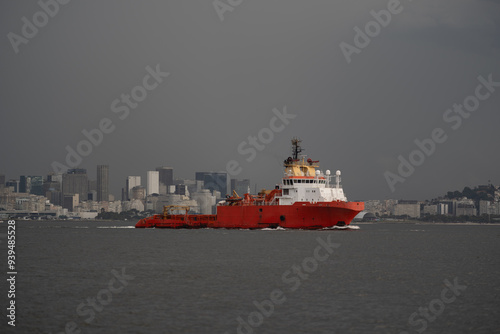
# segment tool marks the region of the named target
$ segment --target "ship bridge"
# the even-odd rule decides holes
[[[291,205],[296,202],[312,202],[310,203],[323,202],[340,201],[347,202],[347,199],[340,184],[341,171],[336,171],[335,178],[335,184],[331,186],[331,174],[328,169],[324,174],[319,168],[319,161],[314,161],[311,159],[306,159],[304,155],[298,158],[298,154],[302,151],[299,139],[294,138],[292,141],[292,149],[293,157],[290,157],[284,161],[284,176],[280,187],[282,191],[282,195],[277,197],[280,205]]]

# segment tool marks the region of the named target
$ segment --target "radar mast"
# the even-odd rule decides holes
[[[302,151],[300,144],[302,140],[297,137],[295,137],[291,140],[292,144],[292,156],[293,160],[298,160],[298,156]]]

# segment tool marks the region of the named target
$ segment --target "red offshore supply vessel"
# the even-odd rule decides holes
[[[319,161],[314,161],[298,155],[302,150],[300,146],[301,139],[293,138],[292,143],[292,156],[284,161],[285,168],[282,183],[272,190],[263,190],[257,195],[244,194],[242,198],[234,191],[232,196],[227,195],[225,200],[221,201],[217,204],[217,211],[215,215],[188,214],[190,207],[180,206],[165,206],[163,213],[142,219],[136,224],[135,228],[227,228],[250,229],[275,228],[304,229],[319,229],[337,226],[341,227],[348,225],[357,214],[364,209],[364,202],[348,202],[340,183],[340,171],[335,172],[335,182],[331,182],[332,175],[328,169],[325,173],[319,170]],[[184,209],[186,214],[172,214],[172,210]]]

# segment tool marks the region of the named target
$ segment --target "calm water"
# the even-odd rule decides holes
[[[17,221],[17,280],[16,285],[17,325],[14,330],[6,324],[7,287],[4,278],[0,284],[3,314],[0,326],[0,333],[54,333],[67,332],[94,333],[393,333],[424,331],[428,333],[500,333],[500,226],[447,225],[378,223],[357,225],[358,229],[310,231],[274,230],[145,230],[132,228],[133,222],[41,222]],[[1,269],[6,277],[6,222],[0,225]]]

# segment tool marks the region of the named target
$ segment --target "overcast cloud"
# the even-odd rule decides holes
[[[483,0],[401,1],[400,10],[360,52],[351,54],[349,64],[340,46],[342,42],[355,46],[355,26],[364,31],[366,23],[375,20],[369,11],[387,9],[389,1],[247,0],[219,16],[212,1],[115,1],[73,1],[59,7],[59,11],[31,38],[17,46],[17,54],[7,34],[12,33],[22,36],[23,16],[33,23],[33,15],[42,9],[37,2],[3,1],[0,10],[0,31],[3,35],[0,46],[0,171],[9,179],[25,175],[45,175],[50,172],[54,161],[65,163],[67,145],[74,148],[85,138],[81,131],[96,129],[103,118],[108,118],[114,127],[79,165],[95,179],[97,163],[110,165],[111,191],[118,199],[127,175],[141,175],[160,166],[173,166],[175,177],[193,179],[195,171],[226,170],[227,161],[236,160],[242,169],[236,178],[248,178],[260,188],[274,186],[282,177],[282,161],[290,155],[290,138],[301,137],[308,157],[321,160],[322,169],[342,170],[344,188],[350,200],[379,199],[429,199],[463,187],[488,183],[500,184],[500,86],[454,129],[443,117],[446,111],[475,93],[479,75],[500,83],[500,2]],[[428,139],[435,128],[441,128],[447,137],[404,182],[398,182],[393,193],[384,176],[387,171],[397,174],[399,155],[407,158],[417,147],[414,141]],[[161,71],[170,73],[123,119],[110,108],[113,101],[142,83],[148,67],[154,68],[158,65]],[[238,145],[271,124],[275,108],[282,112],[286,105],[287,114],[297,115],[248,163],[249,154],[238,154]]]

